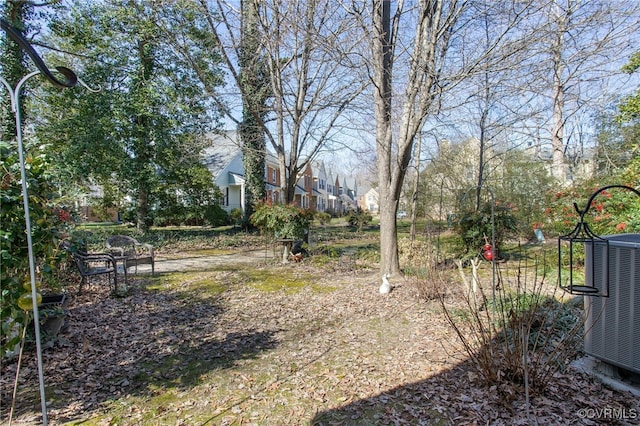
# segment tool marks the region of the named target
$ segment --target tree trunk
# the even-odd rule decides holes
[[[397,206],[390,208],[383,208],[380,212],[380,268],[381,276],[388,274],[392,277],[400,275],[401,273],[399,262],[397,235],[396,210],[397,210],[398,200],[394,200],[389,190],[381,191],[381,205],[388,206]]]
[[[389,0],[374,1],[374,38],[373,42],[374,80],[379,83],[375,92],[376,139],[379,190],[380,196],[380,248],[381,252],[380,265],[381,276],[388,275],[392,276],[400,274],[400,269],[398,251],[396,213],[398,206],[398,197],[397,182],[393,177],[392,163],[393,157],[391,101],[392,97],[391,87],[392,77],[392,42]]]
[[[152,219],[149,213],[149,202],[150,190],[156,171],[153,165],[153,151],[156,145],[150,138],[152,133],[151,112],[143,109],[137,112],[134,123],[135,153],[136,172],[137,192],[137,229],[143,232],[147,232],[151,224]],[[141,39],[138,43],[138,51],[139,67],[137,79],[134,83],[134,93],[133,98],[144,99],[147,84],[152,80],[154,69],[154,48],[152,43]]]
[[[416,236],[418,204],[419,181],[420,179],[420,167],[421,163],[420,159],[421,153],[422,138],[420,135],[415,151],[415,177],[413,182],[412,201],[411,227],[410,230],[410,238],[413,242]]]
[[[258,1],[244,1],[242,5],[242,16],[243,20],[239,64],[241,68],[239,82],[243,96],[243,119],[239,126],[239,131],[242,144],[243,158],[243,165],[245,177],[245,203],[243,215],[245,224],[249,224],[249,218],[253,214],[255,203],[265,198],[265,164],[266,150],[264,130],[261,125],[266,109],[265,104],[268,97],[268,84],[265,78],[262,54],[260,52],[260,48],[258,24]]]
[[[247,223],[254,211],[254,207],[257,202],[265,198],[265,164],[266,148],[262,128],[256,125],[246,116],[239,128],[242,143],[243,159],[243,165],[245,176],[245,199],[244,222]]]
[[[566,177],[564,163],[564,96],[564,88],[563,79],[564,67],[562,55],[564,44],[564,38],[567,27],[567,18],[560,10],[559,6],[556,11],[558,22],[554,40],[551,49],[553,69],[552,97],[553,107],[553,126],[551,134],[552,156],[552,160],[551,175],[562,185],[566,182]]]
[[[553,94],[553,126],[551,138],[552,150],[552,175],[560,184],[564,184],[566,180],[566,176],[564,162],[564,143],[563,139],[564,127],[563,111],[564,107],[564,92],[562,82],[560,76],[561,72],[561,64],[556,64],[554,71]]]
[[[138,193],[137,202],[137,219],[136,226],[139,231],[143,232],[147,232],[149,228],[148,220],[149,222],[148,214],[149,210],[148,201],[148,192],[143,189],[139,189]]]
[[[475,193],[475,212],[480,211],[481,207],[481,195],[484,184],[485,156],[485,151],[487,143],[487,124],[490,105],[490,93],[488,76],[485,72],[484,77],[484,95],[482,112],[481,113],[479,125],[480,129],[478,161],[478,168],[477,185]]]

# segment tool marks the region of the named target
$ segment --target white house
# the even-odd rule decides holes
[[[306,169],[300,173],[295,190],[295,203],[302,208],[341,214],[357,206],[357,186],[354,179],[347,179],[327,170],[321,160],[308,165]],[[212,173],[215,183],[224,195],[220,204],[227,212],[237,208],[244,210],[245,206],[245,182],[242,152],[239,137],[236,131],[228,131],[221,134],[210,134],[206,136],[211,140],[211,145],[204,150],[204,164]],[[268,152],[265,161],[265,182],[266,198],[272,202],[279,204],[283,199],[281,187],[282,183],[279,166],[276,156]]]
[[[215,183],[219,188],[223,194],[223,198],[220,203],[221,207],[228,211],[238,208],[244,211],[245,203],[245,184],[242,152],[238,142],[238,137],[236,131],[232,131],[221,134],[211,134],[207,135],[211,140],[211,145],[204,150],[204,164],[211,172],[214,178]]]
[[[359,201],[359,205],[362,209],[374,214],[379,214],[379,194],[377,190],[373,188],[370,188],[362,195]]]

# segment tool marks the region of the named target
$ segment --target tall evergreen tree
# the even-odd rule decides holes
[[[43,121],[37,129],[42,140],[56,141],[51,148],[61,163],[67,166],[66,177],[77,184],[99,183],[116,201],[127,195],[134,201],[135,213],[132,218],[143,232],[152,222],[155,210],[163,207],[160,203],[173,200],[178,203],[213,202],[215,195],[213,181],[201,162],[201,152],[205,143],[202,135],[216,125],[217,110],[211,108],[200,83],[157,31],[154,21],[156,12],[169,15],[182,24],[175,31],[197,31],[198,18],[183,7],[165,7],[159,12],[150,2],[133,1],[75,4],[67,15],[50,26],[57,44],[71,52],[82,77],[92,86],[101,86],[101,92],[90,95],[78,92],[48,95],[52,107],[42,110]],[[204,58],[215,68],[215,54]],[[190,200],[184,200],[185,194],[191,194]],[[199,191],[189,190],[195,184]]]

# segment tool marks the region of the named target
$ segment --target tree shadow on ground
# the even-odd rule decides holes
[[[609,424],[632,425],[637,424],[637,415],[640,406],[636,397],[629,392],[614,391],[585,373],[570,369],[564,374],[557,374],[550,378],[542,390],[532,391],[527,406],[524,385],[520,383],[486,384],[475,372],[476,368],[472,360],[467,359],[453,367],[426,379],[392,388],[374,396],[356,400],[344,405],[317,413],[309,423],[314,426],[343,425],[357,426],[362,425],[475,425],[482,424],[500,426],[543,424],[556,425],[577,424],[602,425]]]
[[[457,413],[453,406],[468,398],[469,388],[468,370],[470,366],[470,361],[466,361],[453,368],[425,380],[407,384],[387,390],[382,393],[366,398],[357,400],[343,406],[331,409],[318,413],[311,422],[312,425],[371,425],[376,424],[385,425],[389,424],[404,425],[436,425],[465,424],[465,413]],[[468,411],[473,411],[474,407],[470,406]]]
[[[156,292],[132,286],[127,296],[119,298],[109,294],[106,286],[94,287],[75,299],[69,306],[68,327],[55,347],[43,352],[43,365],[49,410],[56,410],[74,406],[72,417],[90,411],[103,403],[131,395],[152,396],[158,388],[184,389],[194,385],[209,372],[229,368],[240,360],[254,358],[264,351],[275,348],[278,343],[274,336],[279,330],[257,329],[237,324],[231,329],[220,329],[216,323],[224,308],[219,297],[200,298],[187,290],[175,292]],[[40,411],[35,350],[31,349],[23,358],[15,417]],[[2,416],[6,418],[11,402],[16,363],[2,365]],[[56,421],[70,421],[69,416],[59,415]]]
[[[344,405],[318,412],[309,423],[314,426],[335,425],[486,425],[575,424],[614,424],[629,425],[636,424],[640,403],[631,392],[614,390],[595,380],[593,376],[569,365],[575,356],[574,349],[581,344],[582,336],[560,327],[560,323],[538,315],[539,310],[532,310],[531,318],[542,318],[542,322],[531,324],[528,349],[532,349],[533,340],[538,343],[537,352],[527,354],[527,369],[521,368],[522,355],[507,361],[506,345],[513,349],[514,340],[504,337],[523,325],[518,321],[504,327],[503,331],[489,340],[477,339],[486,343],[474,349],[475,357],[470,357],[466,351],[461,352],[464,357],[461,361],[422,380],[407,383],[368,397],[351,401]],[[494,372],[492,382],[488,382],[482,377],[488,377],[488,371]],[[539,341],[533,337],[536,331],[545,336]],[[551,329],[542,331],[546,321],[551,321]],[[566,308],[568,302],[556,301],[555,305]],[[471,321],[460,316],[459,324]],[[582,331],[583,323],[578,320],[577,329]],[[566,318],[564,309],[557,318]],[[551,314],[541,304],[543,314]],[[566,345],[567,353],[563,355],[562,345]],[[554,361],[547,364],[548,358]]]

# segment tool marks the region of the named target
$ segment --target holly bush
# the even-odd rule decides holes
[[[549,202],[545,212],[546,221],[545,225],[557,235],[564,235],[569,233],[579,221],[580,217],[574,206],[574,202],[582,212],[585,208],[590,197],[602,188],[611,185],[623,185],[640,191],[640,158],[636,158],[619,175],[605,179],[600,179],[589,181],[571,188],[555,192],[549,196]],[[605,235],[627,233],[640,233],[640,197],[635,192],[621,188],[612,188],[600,192],[594,197],[584,218],[590,229],[597,235]]]
[[[14,323],[25,324],[27,314],[18,307],[18,298],[25,293],[31,294],[31,284],[28,249],[19,161],[16,147],[6,142],[0,142],[0,171],[1,175],[0,194],[0,272],[2,282],[0,304],[0,322],[1,326],[0,347],[2,356],[19,341],[19,337],[12,334]],[[37,285],[50,288],[57,287],[56,276],[58,264],[64,261],[66,255],[59,245],[60,239],[65,235],[73,221],[71,212],[56,205],[55,192],[50,184],[49,165],[45,156],[26,156],[25,165],[27,179],[32,240],[35,261]]]
[[[323,226],[327,225],[331,220],[331,216],[329,213],[325,212],[315,212],[314,216],[317,221]]]
[[[597,235],[605,235],[619,233],[640,233],[640,198],[632,192],[625,192],[615,189],[602,191],[594,198],[584,218],[590,229]],[[586,195],[576,190],[557,192],[558,204],[562,204],[555,210],[549,207],[550,222],[555,225],[554,229],[560,235],[569,233],[579,221],[580,217],[573,204],[577,204],[579,210],[584,210],[590,194]]]

